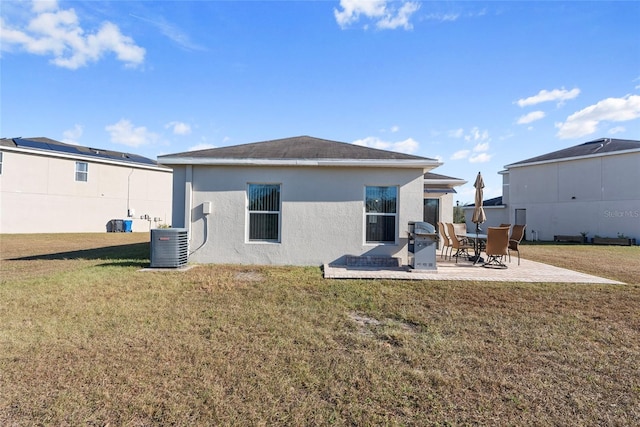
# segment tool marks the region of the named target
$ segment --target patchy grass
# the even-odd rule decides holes
[[[472,282],[324,280],[319,268],[238,266],[200,266],[186,272],[142,273],[138,267],[148,264],[148,234],[120,234],[1,237],[0,294],[0,425],[470,425],[640,425],[640,286],[637,279],[640,265],[594,270],[613,248],[599,247],[593,252],[574,245],[555,249],[564,251],[552,261],[575,259],[573,268],[637,284],[633,285],[518,284]],[[548,247],[529,245],[522,250],[524,256],[543,261]]]
[[[522,257],[560,267],[608,278],[630,284],[640,284],[640,246],[633,246],[629,247],[621,246],[578,245],[556,244],[525,244],[520,245]]]

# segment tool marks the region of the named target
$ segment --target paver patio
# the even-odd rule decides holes
[[[476,281],[528,282],[535,283],[545,282],[599,284],[624,284],[621,282],[524,259],[523,258],[518,266],[517,259],[513,259],[506,269],[485,268],[481,265],[474,265],[469,262],[460,260],[456,265],[455,261],[443,260],[437,259],[437,271],[413,270],[406,266],[394,268],[366,267],[355,267],[340,265],[325,264],[323,270],[325,279],[384,279],[407,280]]]

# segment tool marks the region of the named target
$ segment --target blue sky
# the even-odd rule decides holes
[[[461,203],[473,202],[472,184],[478,171],[485,177],[485,198],[501,195],[501,171],[506,164],[599,138],[640,139],[640,1],[540,2],[508,1],[438,2],[367,0],[308,1],[86,1],[3,1],[1,6],[0,137],[45,137],[88,146],[137,153],[154,159],[157,155],[303,135],[348,142],[440,159],[444,165],[433,171],[469,181],[456,197]]]

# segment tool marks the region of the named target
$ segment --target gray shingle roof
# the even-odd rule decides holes
[[[330,159],[377,160],[436,160],[423,157],[365,147],[347,143],[328,140],[306,136],[288,138],[266,141],[216,148],[159,156],[161,164],[163,158],[195,158],[238,159],[271,159],[275,160]]]
[[[640,150],[640,141],[604,138],[588,142],[564,149],[556,151],[539,156],[531,158],[507,165],[507,167],[532,163],[542,162],[566,159],[578,157],[602,155],[602,154],[630,150]]]

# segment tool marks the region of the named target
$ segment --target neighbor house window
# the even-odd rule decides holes
[[[397,209],[397,195],[398,189],[394,186],[389,187],[377,186],[367,186],[365,192],[365,201],[366,243],[395,243],[396,239]]]
[[[85,162],[76,162],[75,175],[75,179],[76,181],[87,182],[88,178],[88,164]]]
[[[3,156],[3,152],[0,152],[0,175],[2,174],[2,170]]]
[[[249,236],[249,241],[280,242],[280,218],[281,214],[280,197],[280,184],[248,184],[248,191]]]

